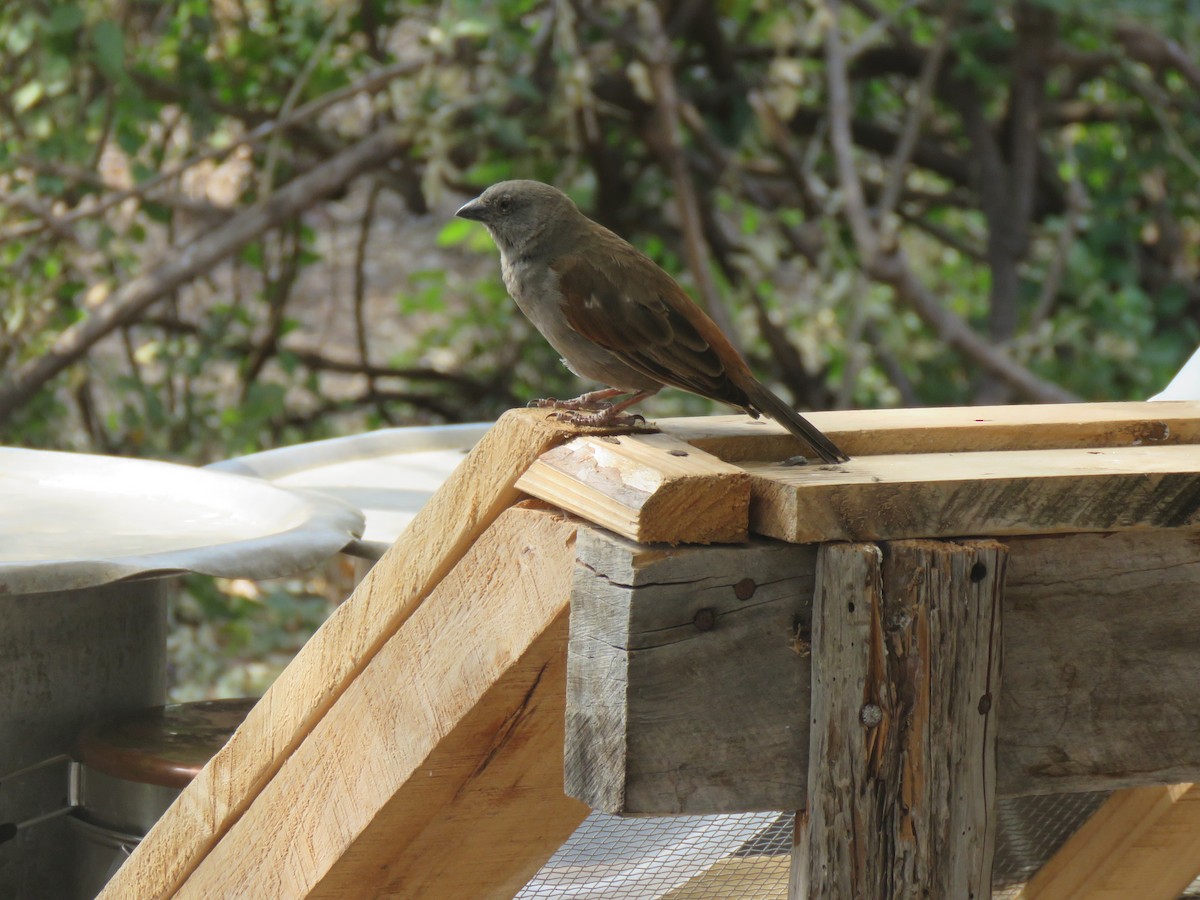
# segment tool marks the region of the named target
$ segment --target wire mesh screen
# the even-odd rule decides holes
[[[757,898],[786,900],[793,814],[773,813],[626,819],[593,812],[517,896],[521,900],[659,900],[721,900],[725,898]]]
[[[1094,793],[1063,794],[1003,799],[997,802],[997,833],[993,871],[993,900],[1016,896],[1018,887],[1030,878],[1038,869],[1102,803],[1109,795],[1107,791]]]
[[[521,900],[736,900],[785,900],[787,895],[794,813],[778,813],[626,819],[593,812],[517,896]],[[1021,886],[1105,800],[1107,792],[1000,799],[997,803],[997,836],[993,875],[993,899],[1004,900],[1016,897]]]

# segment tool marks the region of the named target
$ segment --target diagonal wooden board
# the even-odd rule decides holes
[[[1191,784],[1145,786],[1115,792],[1056,852],[1022,888],[1017,900],[1176,900],[1200,873],[1200,789]]]
[[[235,822],[363,668],[501,512],[522,496],[513,484],[540,454],[580,431],[549,419],[545,413],[524,410],[507,413],[473,450],[417,516],[406,532],[370,571],[351,599],[341,606],[303,648],[251,712],[245,722],[163,816],[100,895],[107,900],[170,897]]]
[[[236,823],[189,876],[176,897],[362,898],[507,898],[515,894],[588,814],[586,806],[565,796],[562,785],[567,613],[575,556],[575,524],[560,513],[517,506],[504,512],[357,676]]]

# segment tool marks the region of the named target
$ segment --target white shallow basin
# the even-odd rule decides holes
[[[368,433],[308,443],[239,457],[212,464],[209,469],[261,478],[279,486],[319,492],[352,505],[365,513],[365,528],[361,539],[350,544],[346,551],[376,560],[399,536],[419,510],[462,460],[467,452],[492,426],[492,422],[459,425],[384,429]]]
[[[131,578],[190,571],[226,577],[263,578],[276,577],[316,566],[362,533],[363,519],[357,509],[324,495],[290,491],[261,481],[167,462],[0,447],[0,594],[20,594],[79,589]]]

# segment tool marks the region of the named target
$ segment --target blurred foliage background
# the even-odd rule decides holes
[[[757,371],[803,408],[1144,398],[1162,387],[1199,342],[1200,10],[1195,2],[784,0],[357,0],[32,0],[0,5],[0,443],[204,462],[269,447],[387,425],[483,420],[531,398],[581,389],[505,297],[491,243],[479,226],[452,218],[456,205],[501,178],[534,177],[566,188],[589,214],[634,241],[680,279],[734,337]],[[271,613],[274,632],[302,635],[322,616],[310,599],[338,600],[342,581],[321,576],[282,588],[193,584],[179,610],[195,644],[234,647],[233,656],[279,653],[278,634],[239,645],[247,608]],[[647,405],[649,413],[705,414],[708,402],[669,391]]]

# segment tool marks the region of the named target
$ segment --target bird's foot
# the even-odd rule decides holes
[[[645,426],[646,421],[645,417],[639,414],[626,414],[614,409],[611,404],[606,404],[605,408],[595,411],[587,412],[569,409],[563,409],[552,414],[552,418],[566,423],[580,426],[601,427],[634,427]]]
[[[530,408],[536,408],[562,410],[576,410],[601,411],[611,407],[612,403],[608,401],[589,401],[578,398],[570,400],[561,400],[554,398],[545,398],[531,401],[526,405]]]
[[[618,396],[626,392],[614,389],[604,389],[586,393],[572,399],[564,400],[549,398],[530,401],[527,405],[532,408],[544,408],[562,410],[572,410],[603,411],[612,408],[611,398]]]

